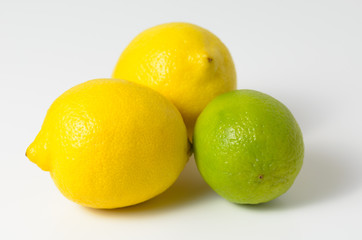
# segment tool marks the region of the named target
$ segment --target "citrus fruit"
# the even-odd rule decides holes
[[[150,89],[137,84],[117,79],[97,79],[75,86],[57,98],[48,111],[40,132],[34,141],[28,148],[26,153],[27,157],[45,171],[49,171],[56,185],[65,196],[76,203],[93,208],[116,208],[136,204],[147,200],[165,191],[178,177],[188,159],[188,147],[187,132],[181,116],[177,109],[168,100],[158,93]]]
[[[231,56],[225,45],[212,33],[205,29],[195,25],[187,23],[167,23],[150,28],[138,35],[126,48],[121,55],[115,68],[112,77],[135,82],[149,87],[159,92],[171,101],[178,109],[182,115],[188,131],[188,135],[191,141],[195,122],[198,116],[203,109],[213,98],[222,93],[236,89],[236,74],[234,64]]]
[[[207,183],[220,195],[231,202],[243,204],[255,204],[269,201],[285,193],[292,185],[302,166],[304,150],[303,140],[301,131],[291,112],[282,103],[268,95],[252,90],[237,90],[218,96],[208,105],[200,115],[195,126],[194,141],[194,150],[196,163],[201,174]]]

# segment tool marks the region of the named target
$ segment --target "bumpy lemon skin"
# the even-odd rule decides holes
[[[302,132],[296,120],[286,106],[271,96],[254,90],[238,90],[220,95],[209,104],[200,115],[196,123],[193,148],[198,169],[206,182],[221,196],[232,202],[240,204],[257,204],[270,201],[285,193],[292,185],[302,167],[304,154],[304,146]]]
[[[53,103],[48,111],[40,132],[27,150],[26,155],[43,170],[49,171],[57,187],[68,199],[87,207],[108,209],[129,206],[145,201],[165,191],[177,178],[188,160],[188,147],[187,132],[181,116],[177,109],[166,99],[157,92],[134,83],[116,79],[98,79],[89,81],[74,87],[64,93]]]
[[[201,27],[188,23],[176,22],[174,23],[168,23],[159,25],[146,30],[137,36],[126,48],[121,55],[117,63],[112,76],[114,78],[126,79],[149,87],[159,92],[167,98],[178,108],[182,115],[188,130],[188,135],[191,142],[195,123],[198,116],[204,108],[212,99],[220,94],[236,89],[236,72],[232,58],[226,46],[221,42],[219,38],[209,31]]]

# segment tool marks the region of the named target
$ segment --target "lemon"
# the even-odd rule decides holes
[[[172,102],[178,109],[183,117],[188,131],[188,135],[191,141],[195,122],[198,116],[203,109],[212,99],[218,95],[232,90],[236,88],[236,72],[232,58],[226,46],[212,33],[205,29],[195,25],[187,23],[167,23],[150,28],[140,34],[129,44],[121,55],[115,68],[112,77],[135,82],[149,87],[159,92]]]
[[[178,177],[188,159],[188,147],[187,132],[181,116],[177,109],[165,98],[157,92],[134,83],[116,79],[97,79],[75,86],[57,98],[48,111],[40,132],[34,141],[28,148],[26,153],[27,157],[45,171],[49,171],[56,185],[64,196],[77,203],[91,208],[116,208],[136,204],[147,200],[165,191]]]
[[[194,137],[194,150],[196,163],[201,174],[205,180],[219,195],[232,202],[244,204],[255,204],[269,201],[285,193],[292,185],[302,166],[304,151],[303,139],[301,131],[291,112],[282,103],[268,95],[252,90],[237,90],[218,96],[206,107],[197,120]]]

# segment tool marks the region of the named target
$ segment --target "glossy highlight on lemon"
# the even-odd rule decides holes
[[[256,204],[266,202],[276,198],[286,192],[292,185],[302,167],[304,152],[304,147],[302,133],[294,117],[285,105],[269,95],[254,90],[236,90],[219,96],[210,103],[199,116],[196,124],[194,138],[194,150],[196,163],[201,174],[207,183],[220,195],[231,202],[243,204]]]
[[[96,79],[78,85],[67,91],[55,100],[48,111],[41,129],[35,140],[28,148],[26,153],[27,157],[45,171],[49,171],[56,185],[65,196],[76,203],[93,208],[116,208],[133,205],[147,200],[156,196],[166,190],[177,178],[187,162],[189,148],[186,128],[179,112],[168,100],[158,93],[150,89],[128,81],[116,79]]]
[[[214,98],[220,94],[236,89],[236,72],[232,58],[227,48],[218,37],[209,31],[196,25],[188,23],[177,23],[168,23],[159,25],[146,30],[137,36],[126,48],[121,55],[114,70],[112,77],[129,80],[149,87],[159,92],[172,102],[178,109],[182,115],[188,131],[189,140],[192,140],[194,125],[198,116],[207,104]]]

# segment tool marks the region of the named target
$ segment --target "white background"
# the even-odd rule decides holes
[[[362,239],[361,225],[362,203],[362,83],[362,1],[235,1],[165,1],[156,0],[148,1],[16,1],[0,0],[0,160],[0,239],[249,239]],[[269,203],[256,206],[242,206],[229,203],[214,193],[200,178],[192,158],[176,183],[165,193],[143,204],[118,210],[94,210],[81,207],[64,198],[56,188],[47,172],[42,171],[24,156],[25,151],[38,132],[47,110],[53,100],[70,87],[90,79],[109,77],[121,52],[138,33],[152,26],[171,21],[184,21],[197,24],[214,32],[228,47],[234,59],[238,76],[238,88],[248,88],[265,92],[280,100],[290,108],[302,128],[306,147],[304,165],[293,187],[283,196]]]

